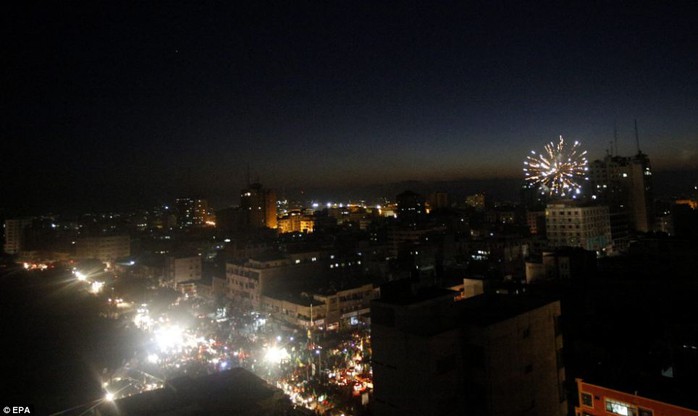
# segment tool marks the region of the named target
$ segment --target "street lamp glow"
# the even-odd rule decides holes
[[[176,325],[157,330],[155,334],[156,342],[161,350],[161,351],[165,351],[170,349],[174,349],[181,346],[184,342],[184,334],[182,329],[179,326]]]
[[[108,391],[105,395],[105,400],[110,401],[110,402],[114,400],[115,397],[113,393],[109,392]]]
[[[101,292],[103,288],[104,284],[104,282],[103,282],[96,281],[92,283],[90,289],[91,293],[96,294]]]
[[[264,359],[268,362],[273,364],[277,364],[284,360],[287,360],[290,356],[286,349],[284,348],[273,347],[269,347],[265,355]]]
[[[85,281],[87,277],[86,275],[79,271],[77,271],[76,270],[75,275],[79,281]]]

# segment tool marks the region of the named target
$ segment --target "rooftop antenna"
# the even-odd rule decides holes
[[[641,153],[639,141],[638,129],[637,125],[637,121],[635,118],[634,123],[635,135],[636,143],[638,154],[640,154]]]
[[[618,143],[617,124],[617,120],[615,120],[614,123],[614,144],[615,150],[614,148],[615,154],[615,156],[618,156]]]

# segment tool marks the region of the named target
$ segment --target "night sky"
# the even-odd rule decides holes
[[[651,7],[630,2],[583,2],[579,8],[558,2],[414,2],[334,1],[250,2],[246,7],[233,2],[96,2],[20,2],[3,11],[3,34],[0,181],[0,210],[14,214],[26,209],[94,208],[104,204],[144,204],[163,198],[195,193],[223,204],[236,203],[249,166],[252,178],[277,189],[348,188],[360,184],[410,180],[431,181],[465,178],[522,178],[522,161],[531,149],[540,150],[559,135],[580,141],[592,159],[604,157],[617,124],[619,154],[635,154],[633,120],[637,118],[642,151],[650,155],[655,170],[683,170],[698,178],[698,16],[690,2],[659,2]]]

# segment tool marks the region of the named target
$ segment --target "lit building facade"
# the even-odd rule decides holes
[[[130,256],[130,237],[127,235],[111,235],[107,236],[80,237],[76,241],[76,259],[97,259],[103,262],[112,263],[119,258]]]
[[[377,291],[373,284],[368,283],[345,289],[303,296],[299,295],[292,295],[288,293],[269,295],[262,295],[261,310],[270,313],[273,318],[286,323],[296,328],[303,329],[312,329],[333,331],[350,327],[368,319],[370,312],[370,301],[376,297]]]
[[[172,285],[176,288],[179,283],[202,280],[202,260],[200,255],[191,255],[189,256],[174,256],[168,257],[165,263],[165,268],[164,277],[167,283]]]
[[[226,277],[228,284],[228,291],[227,296],[232,299],[239,300],[249,306],[258,307],[261,305],[261,301],[262,287],[269,279],[278,278],[284,274],[284,270],[291,264],[289,259],[281,257],[276,258],[256,259],[252,259],[236,262],[230,262],[226,264]]]
[[[572,201],[548,204],[545,211],[546,225],[546,234],[551,246],[556,247],[580,247],[586,250],[595,251],[598,255],[609,254],[613,251],[610,220],[609,210],[607,206],[580,204]]]
[[[481,193],[477,193],[479,194],[475,194],[467,196],[465,200],[465,204],[470,207],[474,208],[477,210],[485,210],[485,194]]]
[[[314,299],[322,302],[326,307],[326,328],[331,330],[344,328],[365,320],[369,318],[370,310],[370,301],[377,297],[378,292],[372,283],[367,283],[338,290],[327,291],[322,293],[317,293],[313,295]]]
[[[611,415],[630,416],[698,416],[698,411],[689,409],[643,397],[636,394],[627,393],[588,383],[577,378],[578,404],[575,408],[575,416],[607,416]]]
[[[25,228],[32,224],[32,219],[9,219],[5,220],[4,228],[5,239],[3,248],[5,253],[10,254],[17,254],[23,250],[24,235]]]
[[[309,233],[313,232],[315,222],[313,216],[304,215],[298,211],[291,211],[288,215],[278,218],[278,228],[280,233],[289,233],[294,232]]]
[[[326,322],[327,305],[320,301],[308,296],[297,296],[289,294],[275,294],[277,295],[262,296],[261,305],[261,310],[269,313],[275,320],[286,323],[295,328],[302,329],[312,329],[324,330]]]
[[[257,309],[262,308],[262,296],[271,293],[291,290],[302,282],[310,280],[322,273],[323,269],[321,264],[318,260],[305,262],[300,259],[293,259],[277,254],[264,254],[248,259],[226,263],[227,297],[235,300]]]
[[[183,229],[194,227],[200,227],[205,226],[210,219],[210,215],[208,211],[208,203],[206,199],[194,198],[176,198],[177,222],[179,227]]]

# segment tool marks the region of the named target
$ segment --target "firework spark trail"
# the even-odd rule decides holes
[[[545,153],[538,154],[533,150],[524,163],[524,172],[526,180],[539,188],[542,193],[547,193],[551,196],[568,197],[574,198],[581,193],[581,182],[587,180],[588,162],[586,158],[586,151],[580,151],[580,143],[576,140],[571,147],[565,145],[564,139],[561,135],[557,144],[551,142],[544,147]]]

